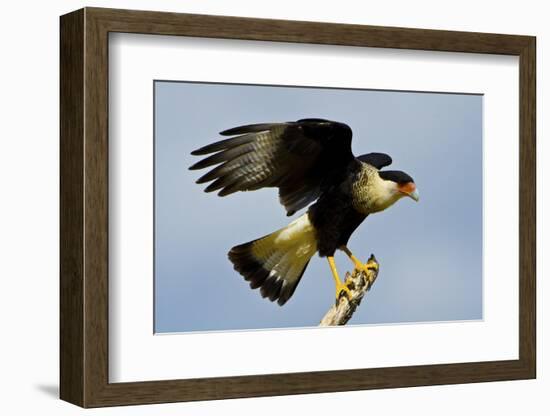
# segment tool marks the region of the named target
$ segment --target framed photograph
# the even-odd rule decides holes
[[[535,37],[525,36],[89,8],[61,16],[61,214],[60,397],[74,404],[92,407],[523,379],[536,377],[535,290],[535,109]]]

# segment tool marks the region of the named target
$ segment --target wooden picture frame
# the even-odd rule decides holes
[[[535,83],[535,37],[524,36],[337,24],[93,8],[86,8],[62,16],[60,21],[61,39],[60,61],[61,71],[60,112],[61,155],[60,330],[60,398],[83,407],[91,407],[311,393],[536,378],[535,275],[536,254]],[[108,58],[108,36],[110,32],[305,43],[492,54],[514,55],[519,57],[520,177],[519,322],[519,360],[514,360],[297,373],[122,383],[109,383],[108,372]]]

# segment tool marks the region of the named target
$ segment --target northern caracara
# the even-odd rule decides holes
[[[337,249],[344,251],[359,271],[367,267],[353,255],[346,245],[350,236],[368,215],[386,209],[405,195],[417,201],[419,197],[413,179],[405,172],[380,170],[392,163],[391,157],[382,153],[371,153],[356,157],[351,152],[352,129],[344,123],[312,118],[290,122],[246,125],[223,131],[220,135],[233,137],[205,146],[192,152],[193,156],[211,154],[189,168],[193,170],[217,166],[197,180],[198,184],[214,181],[206,187],[205,192],[218,191],[218,195],[225,196],[240,191],[251,191],[266,187],[279,187],[279,199],[289,216],[315,201],[304,214],[285,227],[266,236],[234,247],[229,251],[228,256],[234,267],[250,284],[251,289],[260,288],[261,295],[282,305],[292,296],[312,256],[318,251],[319,257],[327,257],[336,287],[336,298],[342,291],[349,296],[349,289],[339,278],[333,257]]]

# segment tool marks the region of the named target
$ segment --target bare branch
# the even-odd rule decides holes
[[[345,325],[351,318],[356,309],[360,304],[365,294],[372,286],[378,275],[379,265],[374,255],[371,255],[366,265],[369,269],[365,271],[354,270],[350,276],[349,271],[346,275],[345,282],[351,292],[351,296],[349,300],[345,294],[341,293],[338,299],[325,315],[321,321],[319,326],[328,326]]]

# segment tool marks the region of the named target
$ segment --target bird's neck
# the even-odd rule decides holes
[[[353,206],[359,212],[366,215],[385,210],[401,198],[402,195],[396,191],[394,182],[385,180],[380,177],[377,169],[367,164],[364,164],[352,186],[353,200]]]

